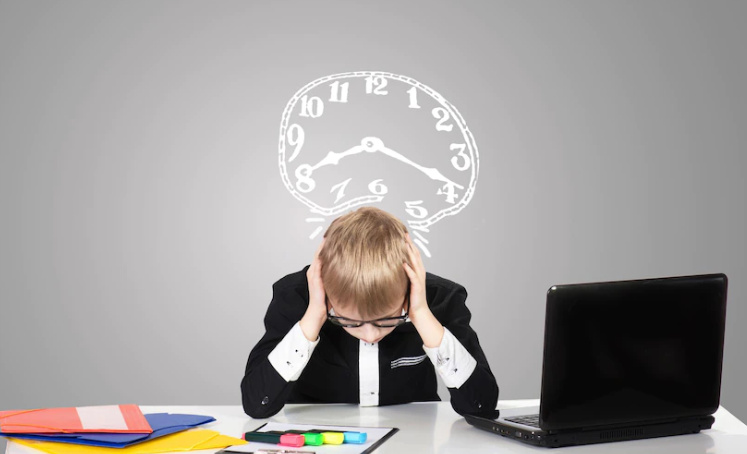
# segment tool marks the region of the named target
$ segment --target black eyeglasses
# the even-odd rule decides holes
[[[403,315],[395,317],[388,317],[367,321],[356,320],[337,316],[328,314],[328,320],[332,323],[339,326],[349,328],[357,328],[362,326],[367,323],[380,328],[393,328],[405,324],[408,318],[409,306],[409,289],[408,287],[403,304],[407,303],[407,309]],[[328,296],[326,300],[328,307],[330,306]]]

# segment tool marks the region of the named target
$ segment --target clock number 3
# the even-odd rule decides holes
[[[471,162],[469,156],[464,152],[467,145],[463,144],[452,143],[450,146],[450,150],[453,151],[458,150],[458,155],[451,158],[451,162],[455,169],[462,171],[467,170],[470,166]],[[459,163],[459,157],[461,157],[464,163],[461,166]]]

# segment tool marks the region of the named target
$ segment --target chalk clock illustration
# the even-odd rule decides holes
[[[414,243],[430,258],[425,235],[436,222],[460,212],[471,200],[475,191],[479,169],[478,150],[474,139],[459,111],[437,91],[409,77],[385,72],[362,71],[336,74],[317,79],[302,87],[288,102],[282,115],[279,142],[279,167],[282,180],[289,192],[315,215],[306,219],[307,223],[323,223],[361,205],[378,205],[407,222]],[[320,233],[323,227],[319,224],[310,236],[311,240]]]

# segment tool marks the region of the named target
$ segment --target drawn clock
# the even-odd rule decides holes
[[[319,78],[301,88],[287,103],[282,116],[279,141],[279,165],[282,181],[291,194],[316,214],[328,217],[335,216],[361,205],[379,204],[397,193],[395,215],[405,219],[411,231],[416,235],[413,239],[428,256],[427,241],[421,232],[429,232],[429,227],[445,217],[457,214],[469,203],[475,191],[479,169],[478,149],[472,135],[458,110],[435,90],[409,77],[385,72],[364,71],[337,74]],[[340,167],[355,160],[360,167],[352,170],[353,176],[340,173]],[[324,222],[325,217],[314,217],[306,222]],[[404,178],[402,172],[407,172],[406,182],[395,180]],[[316,236],[322,228],[318,227],[310,238]],[[374,154],[380,166],[374,166]]]

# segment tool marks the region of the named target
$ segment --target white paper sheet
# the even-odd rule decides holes
[[[340,432],[350,431],[351,432],[364,432],[368,435],[366,443],[360,444],[350,444],[346,443],[339,445],[305,446],[296,448],[292,447],[284,447],[274,444],[250,442],[244,445],[239,445],[228,448],[231,452],[240,452],[244,453],[253,452],[259,449],[281,449],[311,451],[317,454],[359,454],[368,449],[394,429],[393,428],[338,426],[299,424],[294,424],[274,422],[269,422],[259,430],[260,432],[273,431],[304,430],[316,429]]]

